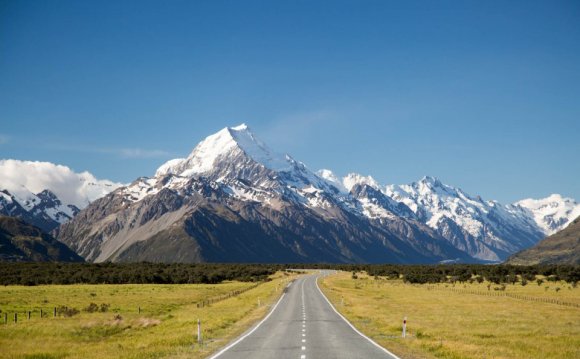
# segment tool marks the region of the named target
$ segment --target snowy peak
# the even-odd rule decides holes
[[[322,169],[316,172],[317,175],[331,185],[337,188],[340,192],[347,193],[349,192],[343,184],[341,179],[337,176],[330,170],[326,169]]]
[[[252,133],[247,125],[243,124],[233,127],[227,127],[214,134],[207,137],[197,145],[189,156],[185,159],[177,159],[171,160],[162,165],[156,172],[156,176],[161,176],[169,174],[174,174],[188,177],[199,174],[204,174],[212,172],[218,166],[221,161],[231,161],[235,160],[237,156],[244,155],[268,169],[280,172],[289,170],[293,167],[294,162],[289,156],[279,155],[271,150],[259,139]]]
[[[343,178],[343,184],[345,188],[350,192],[355,185],[367,185],[375,189],[377,189],[380,187],[377,181],[373,177],[369,176],[363,176],[359,174],[355,173],[350,173]]]
[[[570,198],[565,198],[558,194],[554,194],[542,199],[525,199],[517,202],[513,205],[519,208],[526,212],[530,215],[547,236],[565,228],[570,223],[580,215],[580,205],[574,200]]]
[[[275,153],[270,149],[259,139],[251,132],[247,125],[243,124],[238,126],[227,129],[238,146],[249,156],[257,162],[261,163],[266,167],[275,171],[287,171],[291,169],[294,161],[288,155],[280,155]]]

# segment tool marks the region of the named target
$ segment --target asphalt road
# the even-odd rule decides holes
[[[305,276],[296,280],[287,288],[285,293],[264,320],[210,358],[229,359],[241,359],[245,358],[260,359],[330,359],[339,358],[349,359],[398,358],[370,340],[348,323],[341,315],[337,313],[321,292],[317,285],[316,280],[321,274]]]

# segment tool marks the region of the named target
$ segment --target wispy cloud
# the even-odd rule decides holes
[[[46,146],[51,149],[62,150],[74,152],[93,153],[110,155],[124,159],[139,159],[162,158],[167,158],[172,156],[172,153],[164,150],[139,148],[138,147],[132,148],[104,147],[76,146],[57,144],[50,144]]]
[[[0,145],[8,143],[10,141],[10,137],[4,134],[0,134]]]
[[[307,141],[315,140],[325,128],[331,128],[339,124],[341,120],[340,116],[335,112],[327,110],[321,110],[309,112],[295,113],[282,116],[273,121],[261,136],[268,143],[276,144],[279,146],[291,149],[299,145],[307,145]]]
[[[113,149],[112,152],[117,154],[123,158],[162,158],[167,157],[171,155],[168,151],[154,149],[152,150],[148,149],[136,148],[122,148],[120,149]]]

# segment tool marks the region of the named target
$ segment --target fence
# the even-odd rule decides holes
[[[235,297],[244,293],[259,286],[260,282],[249,287],[239,290],[233,291],[228,293],[213,297],[203,300],[200,302],[196,303],[197,308],[203,308],[212,304],[225,300],[229,298]]]
[[[536,297],[512,293],[507,293],[503,291],[485,291],[469,289],[451,288],[444,288],[437,286],[429,285],[427,289],[434,290],[438,290],[449,291],[458,293],[479,295],[497,297],[507,297],[522,300],[530,301],[547,303],[578,308],[580,308],[580,304],[576,303],[568,302],[553,298],[548,298]]]

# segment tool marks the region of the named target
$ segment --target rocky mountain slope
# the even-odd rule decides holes
[[[447,260],[471,261],[471,257],[451,245],[429,227],[418,221],[408,207],[392,200],[364,184],[355,185],[352,193],[345,193],[289,156],[275,154],[244,125],[232,128],[226,128],[202,141],[187,158],[172,160],[160,167],[153,178],[140,178],[128,186],[120,188],[94,202],[58,229],[58,238],[90,261],[134,261],[138,260],[195,262],[206,261],[235,262],[364,262],[431,263]]]
[[[509,258],[508,263],[520,265],[551,264],[567,264],[580,265],[580,217],[578,217],[568,226],[564,229],[544,239],[531,248],[522,251]]]
[[[0,216],[0,261],[53,261],[80,262],[84,260],[65,245],[44,232],[39,228],[31,225],[20,219],[12,217]]]

